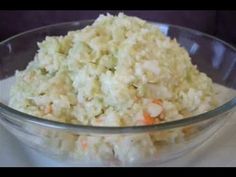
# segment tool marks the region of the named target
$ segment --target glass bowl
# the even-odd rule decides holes
[[[82,165],[113,166],[138,166],[157,165],[170,160],[186,153],[206,141],[228,120],[235,109],[236,105],[236,94],[234,89],[236,89],[236,49],[232,46],[221,40],[209,35],[190,29],[178,26],[151,22],[157,26],[166,35],[176,39],[189,53],[193,63],[197,66],[199,70],[207,74],[214,82],[232,89],[220,90],[224,94],[222,104],[217,108],[211,111],[195,116],[169,122],[154,125],[126,127],[100,127],[69,124],[52,121],[35,117],[18,111],[8,107],[9,93],[11,85],[14,80],[13,76],[16,70],[23,70],[32,59],[37,51],[37,42],[44,40],[46,36],[65,35],[70,31],[80,29],[88,25],[92,24],[93,20],[62,23],[39,28],[22,33],[12,37],[0,43],[0,122],[5,127],[21,141],[35,150],[47,155],[54,159],[63,160],[67,165],[76,166]],[[94,145],[91,148],[89,143],[85,152],[82,142],[83,137],[88,140]],[[151,148],[148,138],[152,136],[159,137],[154,141],[155,149]],[[109,144],[106,140],[110,138],[115,138],[114,144]],[[119,149],[119,153],[115,153],[117,149]],[[139,143],[139,148],[135,147]],[[178,134],[182,135],[180,139]]]

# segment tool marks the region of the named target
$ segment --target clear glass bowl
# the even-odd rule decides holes
[[[146,126],[124,127],[100,127],[77,125],[56,122],[38,118],[15,110],[7,106],[8,102],[11,82],[7,79],[13,76],[16,70],[23,70],[33,58],[37,50],[37,42],[44,40],[45,36],[60,35],[66,35],[68,31],[80,29],[92,23],[93,19],[88,21],[74,22],[63,23],[47,26],[22,33],[12,37],[0,43],[0,122],[5,127],[21,141],[32,148],[53,158],[61,160],[69,165],[76,166],[87,164],[111,166],[128,166],[157,165],[177,157],[186,153],[206,140],[218,130],[231,115],[236,106],[236,96],[235,92],[229,91],[225,91],[224,104],[213,110],[196,116],[170,122],[154,125]],[[172,38],[176,38],[181,45],[186,48],[190,55],[194,64],[197,65],[199,70],[207,74],[215,82],[236,90],[236,49],[227,43],[216,38],[200,32],[183,27],[166,24],[154,23],[163,33]],[[98,157],[94,151],[85,158],[83,158],[83,154],[78,147],[75,152],[74,146],[78,137],[88,137],[98,139],[117,138],[117,146],[113,144],[113,148],[119,148],[123,150],[123,154],[114,154],[114,151],[106,152],[108,144],[103,141],[98,145],[97,152],[102,152]],[[142,153],[150,148],[148,144],[143,144],[139,152],[134,149],[136,137],[146,138],[146,135],[155,135],[159,137],[155,145],[157,153],[152,156]],[[165,138],[170,138],[176,132],[184,133],[182,138],[177,137],[170,143],[165,142]],[[118,146],[120,137],[130,142],[122,146]]]

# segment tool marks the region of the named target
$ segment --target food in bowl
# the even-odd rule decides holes
[[[196,66],[191,63],[191,59],[185,49],[179,45],[177,41],[166,36],[154,25],[135,17],[130,17],[121,13],[117,16],[102,15],[91,25],[81,30],[71,31],[65,36],[51,36],[38,43],[39,49],[34,59],[25,70],[16,72],[16,81],[12,88],[10,97],[9,106],[22,112],[42,118],[66,123],[87,125],[120,127],[129,126],[152,125],[185,118],[206,112],[213,109],[219,104],[215,87],[217,87],[207,75],[199,71]],[[93,136],[81,135],[69,135],[61,133],[52,133],[44,130],[37,132],[53,138],[53,142],[43,142],[59,151],[67,152],[76,159],[85,158],[103,160],[116,159],[122,162],[131,162],[154,157],[158,154],[162,143],[172,144],[180,139],[184,139],[193,131],[197,131],[197,127],[187,127],[165,132],[130,135]]]

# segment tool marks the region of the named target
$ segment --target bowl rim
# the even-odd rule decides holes
[[[235,107],[236,107],[236,96],[222,105],[210,111],[193,116],[182,119],[152,125],[130,126],[115,127],[107,126],[100,126],[82,125],[66,123],[45,119],[41,118],[18,111],[0,102],[0,113],[3,117],[0,116],[0,118],[5,118],[9,120],[17,121],[17,122],[21,121],[40,126],[54,129],[61,130],[67,132],[79,133],[100,134],[121,134],[138,133],[142,133],[165,130],[189,125],[210,119],[216,118],[219,115],[229,111]],[[148,22],[158,26],[162,26],[175,28],[186,31],[192,34],[209,38],[218,42],[224,45],[236,53],[236,48],[230,44],[216,37],[197,30],[186,27],[166,23],[162,23],[158,22],[148,21]],[[53,24],[40,27],[25,31],[8,38],[0,42],[0,46],[18,37],[49,28],[61,26],[66,25],[75,25],[93,23],[94,19],[89,20],[73,21]]]

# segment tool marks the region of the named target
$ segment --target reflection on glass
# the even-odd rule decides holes
[[[213,43],[212,47],[213,51],[212,60],[211,59],[212,63],[212,66],[216,69],[218,69],[220,66],[222,62],[224,57],[221,57],[224,55],[225,49],[226,48],[222,47],[222,45],[218,43]]]
[[[195,54],[199,47],[200,46],[196,43],[193,43],[192,46],[191,46],[189,51],[190,55]]]
[[[10,54],[12,51],[12,47],[10,43],[7,44],[7,46]]]
[[[169,27],[166,25],[161,25],[159,26],[158,24],[157,26],[163,34],[167,35],[168,33]]]
[[[190,38],[188,38],[185,36],[179,36],[178,42],[187,50],[190,55],[191,56],[195,54],[199,48],[199,44],[195,41]]]

